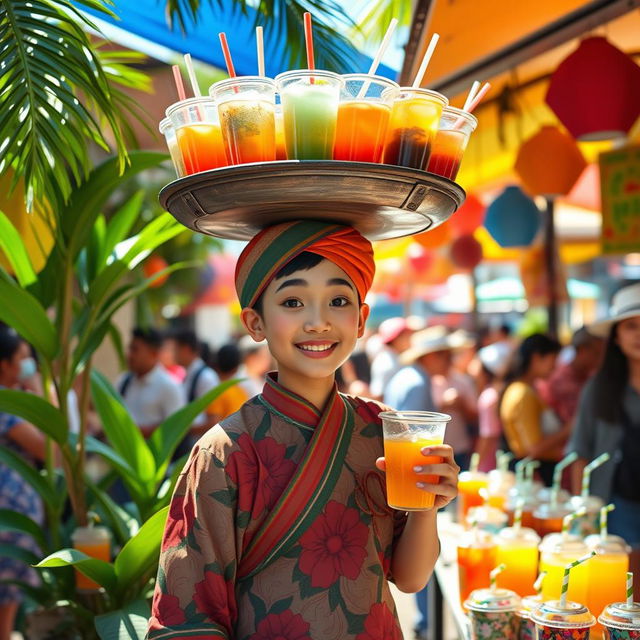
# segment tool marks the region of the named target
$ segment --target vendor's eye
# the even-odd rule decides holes
[[[290,308],[294,308],[301,307],[302,303],[299,300],[292,298],[288,299],[287,299],[281,303],[283,307]]]
[[[349,305],[350,303],[349,299],[345,297],[342,296],[334,298],[331,302],[331,306],[343,307]]]

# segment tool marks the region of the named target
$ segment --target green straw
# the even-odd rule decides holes
[[[515,464],[516,486],[519,486],[523,484],[525,466],[533,459],[529,457],[525,457],[519,461]]]
[[[540,461],[536,460],[531,460],[533,461],[528,462],[525,468],[526,483],[527,487],[527,491],[531,491],[533,484],[534,471],[541,465]]]
[[[629,608],[633,605],[633,572],[627,572],[626,577],[626,603]]]
[[[542,571],[538,576],[533,586],[537,596],[541,595],[543,583],[546,577],[547,573],[546,571]]]
[[[562,475],[565,468],[570,465],[576,460],[578,456],[577,452],[571,452],[557,464],[556,464],[554,468],[550,502],[553,507],[557,506],[558,497],[561,486]]]
[[[608,533],[608,513],[615,509],[615,506],[612,502],[611,504],[604,506],[600,509],[600,535],[602,540],[606,540]]]
[[[502,563],[493,569],[490,573],[490,590],[495,593],[497,585],[496,583],[498,575],[503,572],[506,568],[506,564]]]
[[[590,462],[584,469],[582,480],[582,489],[581,493],[582,497],[588,497],[589,495],[590,477],[592,472],[610,459],[610,453],[605,452]]]
[[[470,467],[469,471],[472,473],[477,473],[478,471],[479,464],[480,460],[480,454],[476,452],[471,455],[470,463]]]
[[[593,557],[596,553],[595,551],[591,551],[590,553],[566,565],[563,576],[562,584],[561,589],[561,596],[560,598],[561,608],[566,609],[567,597],[568,586],[569,578],[570,573],[573,568],[586,561]]]
[[[518,535],[521,529],[523,512],[525,501],[522,497],[517,500],[516,508],[514,514],[513,528]]]
[[[500,457],[498,464],[498,469],[505,474],[508,470],[509,463],[514,456],[511,452],[504,452]]]
[[[569,532],[571,525],[575,519],[581,517],[585,515],[587,511],[586,507],[581,507],[573,513],[569,514],[563,518],[563,523],[561,532],[563,540],[566,540],[568,538]]]

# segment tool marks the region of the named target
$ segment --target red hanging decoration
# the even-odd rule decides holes
[[[463,235],[454,241],[451,247],[450,254],[452,260],[459,268],[471,270],[475,268],[482,260],[483,254],[482,245],[471,235]]]
[[[419,275],[428,270],[435,260],[432,252],[428,251],[420,245],[412,242],[407,251],[407,256],[409,264],[416,275]]]
[[[486,211],[486,207],[482,203],[474,194],[468,194],[463,204],[454,215],[450,218],[449,222],[454,236],[459,236],[472,233],[483,224]]]

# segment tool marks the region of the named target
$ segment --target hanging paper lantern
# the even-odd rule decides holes
[[[452,260],[454,264],[461,268],[471,270],[475,268],[482,260],[483,255],[482,246],[471,234],[461,236],[455,240],[451,247],[450,254]]]
[[[602,37],[591,37],[583,40],[575,51],[560,64],[552,76],[546,96],[547,103],[575,139],[594,140],[625,136],[640,115],[640,68],[629,56]]]
[[[540,227],[540,213],[534,202],[517,186],[509,186],[504,191],[487,209],[484,225],[487,230],[501,247],[516,247],[529,246],[533,241]]]
[[[143,265],[143,271],[145,278],[150,278],[164,269],[168,268],[168,264],[164,258],[156,254],[151,254],[145,261]],[[150,287],[155,288],[162,286],[168,280],[168,274],[167,274],[155,279],[150,285]]]
[[[414,240],[426,249],[434,249],[444,245],[451,240],[451,229],[450,222],[448,221],[429,231],[414,236]]]
[[[421,274],[428,270],[435,260],[432,252],[428,251],[420,245],[413,242],[407,249],[407,258],[412,271],[416,274]]]
[[[520,148],[516,159],[515,168],[526,190],[533,195],[555,196],[568,194],[586,167],[586,162],[575,141],[570,136],[553,126],[543,126],[540,131],[523,143]]]
[[[451,217],[449,221],[453,234],[457,236],[473,233],[476,229],[482,225],[485,216],[486,208],[478,198],[472,194],[468,194],[464,202],[455,214]]]

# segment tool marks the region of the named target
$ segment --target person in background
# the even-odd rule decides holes
[[[488,472],[495,468],[495,456],[500,443],[503,432],[498,409],[500,395],[503,389],[503,380],[507,370],[511,353],[509,347],[503,343],[497,342],[484,347],[479,350],[477,356],[480,369],[477,379],[477,387],[480,391],[478,399],[478,418],[479,436],[476,446],[476,451],[480,456],[479,471]]]
[[[383,321],[378,328],[378,333],[382,347],[373,360],[371,366],[371,373],[370,394],[373,399],[382,399],[387,385],[391,379],[401,367],[399,360],[400,354],[409,348],[413,332],[410,328],[406,319],[401,317],[395,317]]]
[[[45,460],[46,440],[41,431],[21,418],[0,411],[0,444],[19,456],[26,463],[32,466]],[[44,508],[38,492],[16,471],[0,462],[0,509],[7,509],[31,518],[40,527],[44,526]],[[22,381],[34,375],[35,364],[27,344],[16,332],[3,325],[0,329],[0,388],[13,389],[19,387]],[[24,595],[16,585],[2,583],[0,587],[0,640],[10,640],[14,626],[16,614]],[[0,580],[5,581],[11,580],[20,581],[32,586],[39,586],[38,574],[27,563],[0,553]],[[27,550],[41,557],[40,550],[28,534],[3,529],[0,533],[0,544],[9,545]]]
[[[607,339],[603,360],[594,377],[587,382],[580,398],[573,432],[566,451],[576,451],[579,457],[572,467],[574,491],[580,492],[580,482],[585,464],[606,451],[611,455],[611,461],[594,471],[591,480],[591,492],[617,507],[609,516],[609,532],[622,536],[633,548],[636,565],[640,551],[640,282],[620,289],[614,296],[608,318],[589,327],[589,331]]]
[[[171,335],[167,335],[164,340],[160,353],[160,362],[174,380],[179,383],[182,383],[186,374],[185,369],[176,362],[176,344],[174,339]]]
[[[508,447],[518,460],[528,456],[541,461],[539,472],[545,483],[550,486],[554,465],[562,456],[562,451],[569,435],[570,424],[560,425],[555,415],[545,404],[535,387],[538,381],[547,379],[553,372],[561,345],[557,340],[542,334],[535,334],[526,338],[515,352],[511,368],[506,377],[505,388],[501,398],[499,410]]]
[[[558,365],[548,380],[542,381],[538,388],[544,401],[555,411],[562,423],[572,422],[575,415],[581,390],[588,380],[595,372],[601,363],[604,351],[604,341],[600,338],[589,333],[586,328],[582,327],[573,334],[571,344],[574,354],[572,359],[568,362]]]
[[[128,372],[121,376],[116,386],[135,423],[137,424],[145,438],[149,437],[161,422],[184,406],[185,402],[182,387],[172,379],[160,362],[160,353],[163,343],[163,337],[158,330],[151,328],[146,329],[134,328],[127,353]]]
[[[240,349],[242,358],[242,363],[238,371],[238,377],[243,378],[242,386],[246,391],[249,398],[259,395],[262,391],[267,374],[273,367],[273,359],[265,341],[260,343],[255,342],[251,336],[245,335],[239,341],[238,345]]]
[[[211,403],[208,409],[209,414],[217,417],[218,422],[223,420],[240,409],[249,398],[247,393],[240,383],[238,383],[228,388]],[[217,370],[221,383],[238,377],[238,371],[241,361],[241,353],[237,345],[233,343],[223,345],[217,352],[216,356]]]

